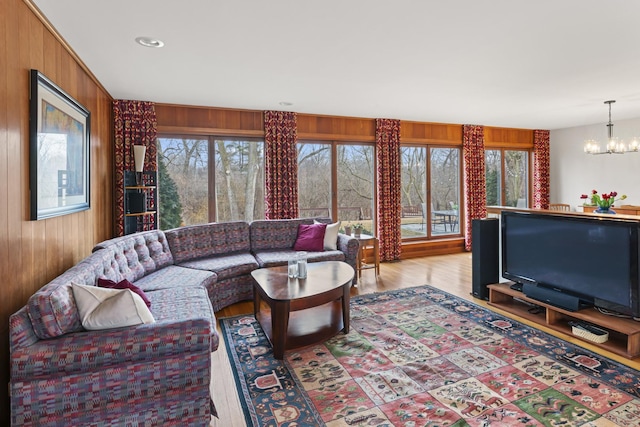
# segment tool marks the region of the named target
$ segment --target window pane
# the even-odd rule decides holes
[[[426,147],[401,147],[401,177],[402,195],[401,234],[402,238],[419,237],[427,236],[426,217]]]
[[[517,151],[505,150],[505,195],[506,199],[505,206],[523,207],[527,207],[528,193],[528,152],[524,151]]]
[[[250,221],[264,218],[264,170],[263,143],[259,141],[232,139],[214,139],[215,151],[215,170],[216,218],[217,222],[239,220]]]
[[[501,150],[485,150],[485,157],[486,181],[486,206],[497,206],[502,205],[501,198]]]
[[[298,192],[300,217],[331,217],[331,144],[300,143],[297,145],[298,151]]]
[[[160,228],[168,229],[184,225],[189,225],[209,222],[208,205],[208,139],[201,137],[192,137],[188,138],[158,138],[159,184],[158,182]],[[174,183],[175,191],[167,193]]]
[[[374,147],[370,145],[353,145],[341,144],[337,146],[338,202],[338,219],[343,220],[342,227],[349,224],[353,225],[359,222],[364,226],[363,233],[374,235],[373,224],[374,178]]]
[[[460,172],[459,161],[460,150],[456,148],[432,148],[430,151],[430,186],[431,194],[430,201],[431,205],[432,235],[441,234],[455,234],[459,233]]]

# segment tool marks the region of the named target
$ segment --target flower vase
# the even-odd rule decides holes
[[[595,211],[594,209],[594,213],[607,214],[616,214],[616,212],[612,209],[609,207],[598,207]]]

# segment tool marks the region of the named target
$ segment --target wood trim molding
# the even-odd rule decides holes
[[[529,149],[533,149],[533,130],[508,128],[485,127],[484,134],[485,147],[493,148],[494,147],[508,148]]]
[[[344,141],[365,142],[375,142],[375,119],[347,117],[304,114],[298,113],[297,117],[298,133],[298,140]]]
[[[415,242],[406,242],[402,244],[402,251],[400,259],[407,259],[426,256],[437,255],[442,255],[465,252],[464,238],[454,238],[450,239],[445,239],[429,241]]]

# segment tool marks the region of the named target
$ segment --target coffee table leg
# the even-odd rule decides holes
[[[283,359],[284,352],[286,348],[286,340],[288,332],[288,325],[290,310],[290,305],[289,301],[274,301],[272,308],[272,341],[274,356],[277,359]]]
[[[346,285],[342,287],[344,291],[342,299],[342,308],[343,326],[344,326],[343,330],[345,334],[349,334],[350,312],[350,285]]]
[[[259,293],[254,284],[253,294],[254,312],[254,316],[257,320],[257,315],[259,311],[261,302],[261,301]]]

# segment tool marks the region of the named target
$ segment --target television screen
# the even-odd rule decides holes
[[[502,276],[515,282],[536,284],[579,297],[585,301],[637,316],[638,308],[638,223],[633,221],[615,220],[574,215],[568,216],[550,214],[503,211],[501,220],[502,232]]]

